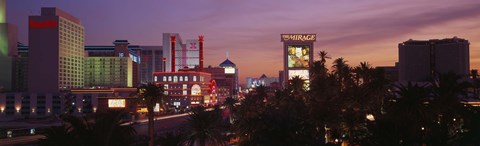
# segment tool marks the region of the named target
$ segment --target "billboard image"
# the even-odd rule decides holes
[[[305,80],[309,80],[309,71],[307,70],[288,70],[288,78],[289,80],[296,76],[298,76]]]
[[[201,95],[202,93],[201,92],[201,88],[198,84],[194,84],[191,88],[191,95]]]
[[[125,99],[108,99],[108,107],[111,108],[124,108],[125,106]]]
[[[287,46],[288,51],[287,60],[288,58],[287,64],[288,62],[288,68],[307,68],[309,67],[310,59],[310,46],[306,45],[289,45],[290,46]]]

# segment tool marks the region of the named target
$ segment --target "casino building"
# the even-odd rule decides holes
[[[310,78],[309,69],[313,63],[314,51],[314,45],[313,45],[316,40],[316,34],[281,34],[281,40],[284,44],[284,66],[283,79],[279,79],[284,82],[285,82],[291,79],[296,76],[298,76],[305,80],[308,85]],[[282,85],[286,85],[286,83],[281,83]]]
[[[211,74],[209,73],[199,72],[192,69],[185,68],[180,70],[177,72],[157,72],[153,73],[155,84],[159,85],[164,86],[165,92],[164,94],[168,96],[166,101],[168,106],[173,106],[177,108],[189,108],[190,106],[210,104],[216,102],[214,96],[210,94],[215,92],[215,87],[211,86]]]

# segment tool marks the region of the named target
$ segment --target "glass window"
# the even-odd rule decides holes
[[[154,81],[157,82],[157,76],[154,76]]]
[[[188,82],[188,76],[185,76],[185,82]]]
[[[178,78],[179,77],[175,76],[174,75],[173,82],[178,82]]]
[[[184,90],[183,93],[183,95],[187,95],[187,90]]]
[[[167,77],[165,76],[163,76],[163,80],[164,82],[167,81]]]
[[[187,84],[183,84],[183,89],[187,89]]]
[[[164,87],[164,89],[168,89],[169,88],[168,84],[165,84]]]
[[[196,76],[193,76],[193,81],[196,82],[197,80]]]
[[[183,81],[183,77],[181,75],[179,78],[180,83],[181,82]]]
[[[170,76],[168,76],[168,80],[169,82],[172,81],[172,77]]]

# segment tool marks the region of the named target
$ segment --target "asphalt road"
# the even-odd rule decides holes
[[[187,120],[188,114],[179,114],[177,115],[173,115],[161,117],[157,117],[155,121],[155,133],[158,135],[162,133],[179,129],[183,128],[185,125]],[[45,136],[41,135],[34,135],[32,136],[25,136],[9,138],[0,139],[0,146],[31,145],[36,145],[37,141]],[[137,132],[137,136],[147,136],[148,130],[148,123],[147,125],[148,120],[144,119],[146,120],[139,120],[137,123],[133,124],[133,126]],[[128,123],[126,124],[130,124],[132,123]]]

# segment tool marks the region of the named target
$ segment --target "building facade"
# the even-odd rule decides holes
[[[186,44],[184,44],[179,34],[177,33],[164,33],[163,36],[163,45],[162,43],[163,56],[165,59],[165,72],[173,72],[177,71],[186,67],[189,68],[197,68],[201,71],[203,68],[203,58],[204,40],[204,36],[199,36],[198,39],[193,39],[187,40]]]
[[[163,55],[162,46],[141,46],[141,51],[140,76],[141,80],[140,83],[143,84],[149,83],[153,82],[153,72],[163,72],[164,70]]]
[[[210,94],[212,93],[212,88],[210,87],[211,75],[210,73],[199,72],[192,70],[181,70],[177,72],[157,72],[153,73],[155,84],[159,85],[164,86],[165,92],[164,94],[168,96],[166,101],[168,104],[166,105],[172,106],[178,108],[188,108],[192,106],[210,104],[216,102],[214,96]]]
[[[140,68],[140,63],[141,57],[136,53],[140,53],[141,47],[133,45],[129,45],[128,40],[117,40],[113,42],[114,46],[85,46],[86,57],[85,58],[85,88],[109,88],[116,87],[114,88],[127,87],[135,87],[139,84],[140,74],[141,73],[138,69]]]
[[[0,57],[0,67],[1,65],[0,74],[0,92],[5,92],[14,90],[14,78],[15,58],[17,54],[16,48],[17,44],[17,27],[13,25],[6,22],[6,0],[0,0]]]
[[[127,57],[86,57],[85,62],[85,87],[90,88],[101,88],[118,87],[116,88],[123,87],[133,87],[133,69],[132,65],[133,65],[131,58]]]
[[[84,85],[84,77],[83,73],[84,69],[84,28],[79,19],[57,8],[41,8],[41,16],[30,16],[29,19],[29,71],[35,71],[35,73],[30,72],[29,77],[28,90],[33,93],[54,93],[59,92],[59,90],[71,88],[82,88]]]
[[[132,96],[136,93],[137,88],[110,88],[106,89],[77,89],[59,93],[54,93],[42,94],[22,92],[12,93],[0,93],[0,118],[37,118],[58,115],[65,113],[80,115],[93,113],[111,108],[122,108],[131,113],[136,113],[137,107],[133,100],[136,97]]]
[[[399,81],[406,81],[423,82],[431,80],[436,73],[445,73],[452,71],[466,78],[469,74],[469,44],[468,40],[455,37],[453,38],[439,40],[435,39],[423,41],[421,40],[409,40],[399,44]]]

